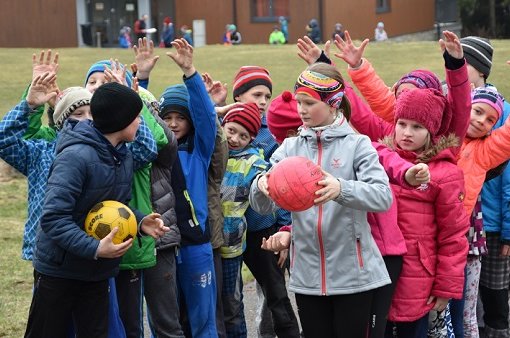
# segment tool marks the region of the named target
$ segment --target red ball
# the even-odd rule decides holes
[[[280,207],[289,211],[303,211],[308,209],[314,205],[314,201],[318,196],[314,195],[316,191],[322,187],[316,183],[323,179],[322,168],[305,157],[297,156],[292,156],[284,159],[275,165],[269,173],[268,182],[268,190],[270,198]]]

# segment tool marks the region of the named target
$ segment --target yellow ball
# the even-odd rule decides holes
[[[117,226],[118,230],[112,240],[114,244],[119,244],[127,240],[136,236],[137,232],[137,223],[136,218],[131,209],[122,203],[112,200],[108,200],[97,203],[89,212],[85,220],[85,230],[87,234],[99,240],[105,237]]]

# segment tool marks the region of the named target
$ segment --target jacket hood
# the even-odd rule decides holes
[[[415,163],[426,163],[438,160],[445,160],[456,164],[456,157],[452,148],[459,147],[459,138],[452,133],[447,136],[441,136],[436,140],[431,148],[419,154],[410,151],[406,151],[399,148],[396,143],[393,136],[387,136],[378,141],[399,153],[400,156]]]
[[[90,120],[79,121],[70,119],[65,124],[63,129],[59,134],[56,147],[56,154],[61,153],[65,149],[71,146],[79,144],[82,145],[88,145],[94,148],[97,152],[99,157],[107,161],[113,157],[121,160],[126,156],[127,148],[123,147],[115,148],[97,129],[93,127],[93,122]]]
[[[355,134],[355,132],[349,124],[346,119],[342,118],[336,121],[331,125],[324,129],[320,133],[321,137],[325,142],[333,138],[344,137],[351,134]],[[301,126],[299,137],[310,138],[316,138],[318,132],[309,127]]]

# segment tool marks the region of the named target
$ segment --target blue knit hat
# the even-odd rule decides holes
[[[186,86],[182,84],[177,85],[169,86],[164,91],[160,99],[160,117],[163,118],[168,114],[172,112],[177,112],[185,117],[192,123],[190,112],[189,103],[189,94]]]
[[[85,85],[87,84],[89,78],[93,73],[98,72],[104,72],[105,66],[109,68],[111,68],[111,64],[110,60],[101,60],[91,65],[91,66],[88,71],[86,76]],[[126,69],[126,81],[128,86],[131,87],[132,81],[132,75],[130,71]]]

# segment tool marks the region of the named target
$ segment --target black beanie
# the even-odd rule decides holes
[[[489,40],[484,38],[473,36],[468,36],[459,40],[463,49],[465,60],[466,58],[467,63],[483,74],[487,80],[491,70],[493,53],[493,48]]]
[[[136,92],[126,86],[114,82],[102,85],[93,93],[90,103],[90,108],[94,123],[94,125],[101,133],[106,134],[113,133],[122,130],[131,124],[137,118],[141,111],[143,106],[142,100]]]

